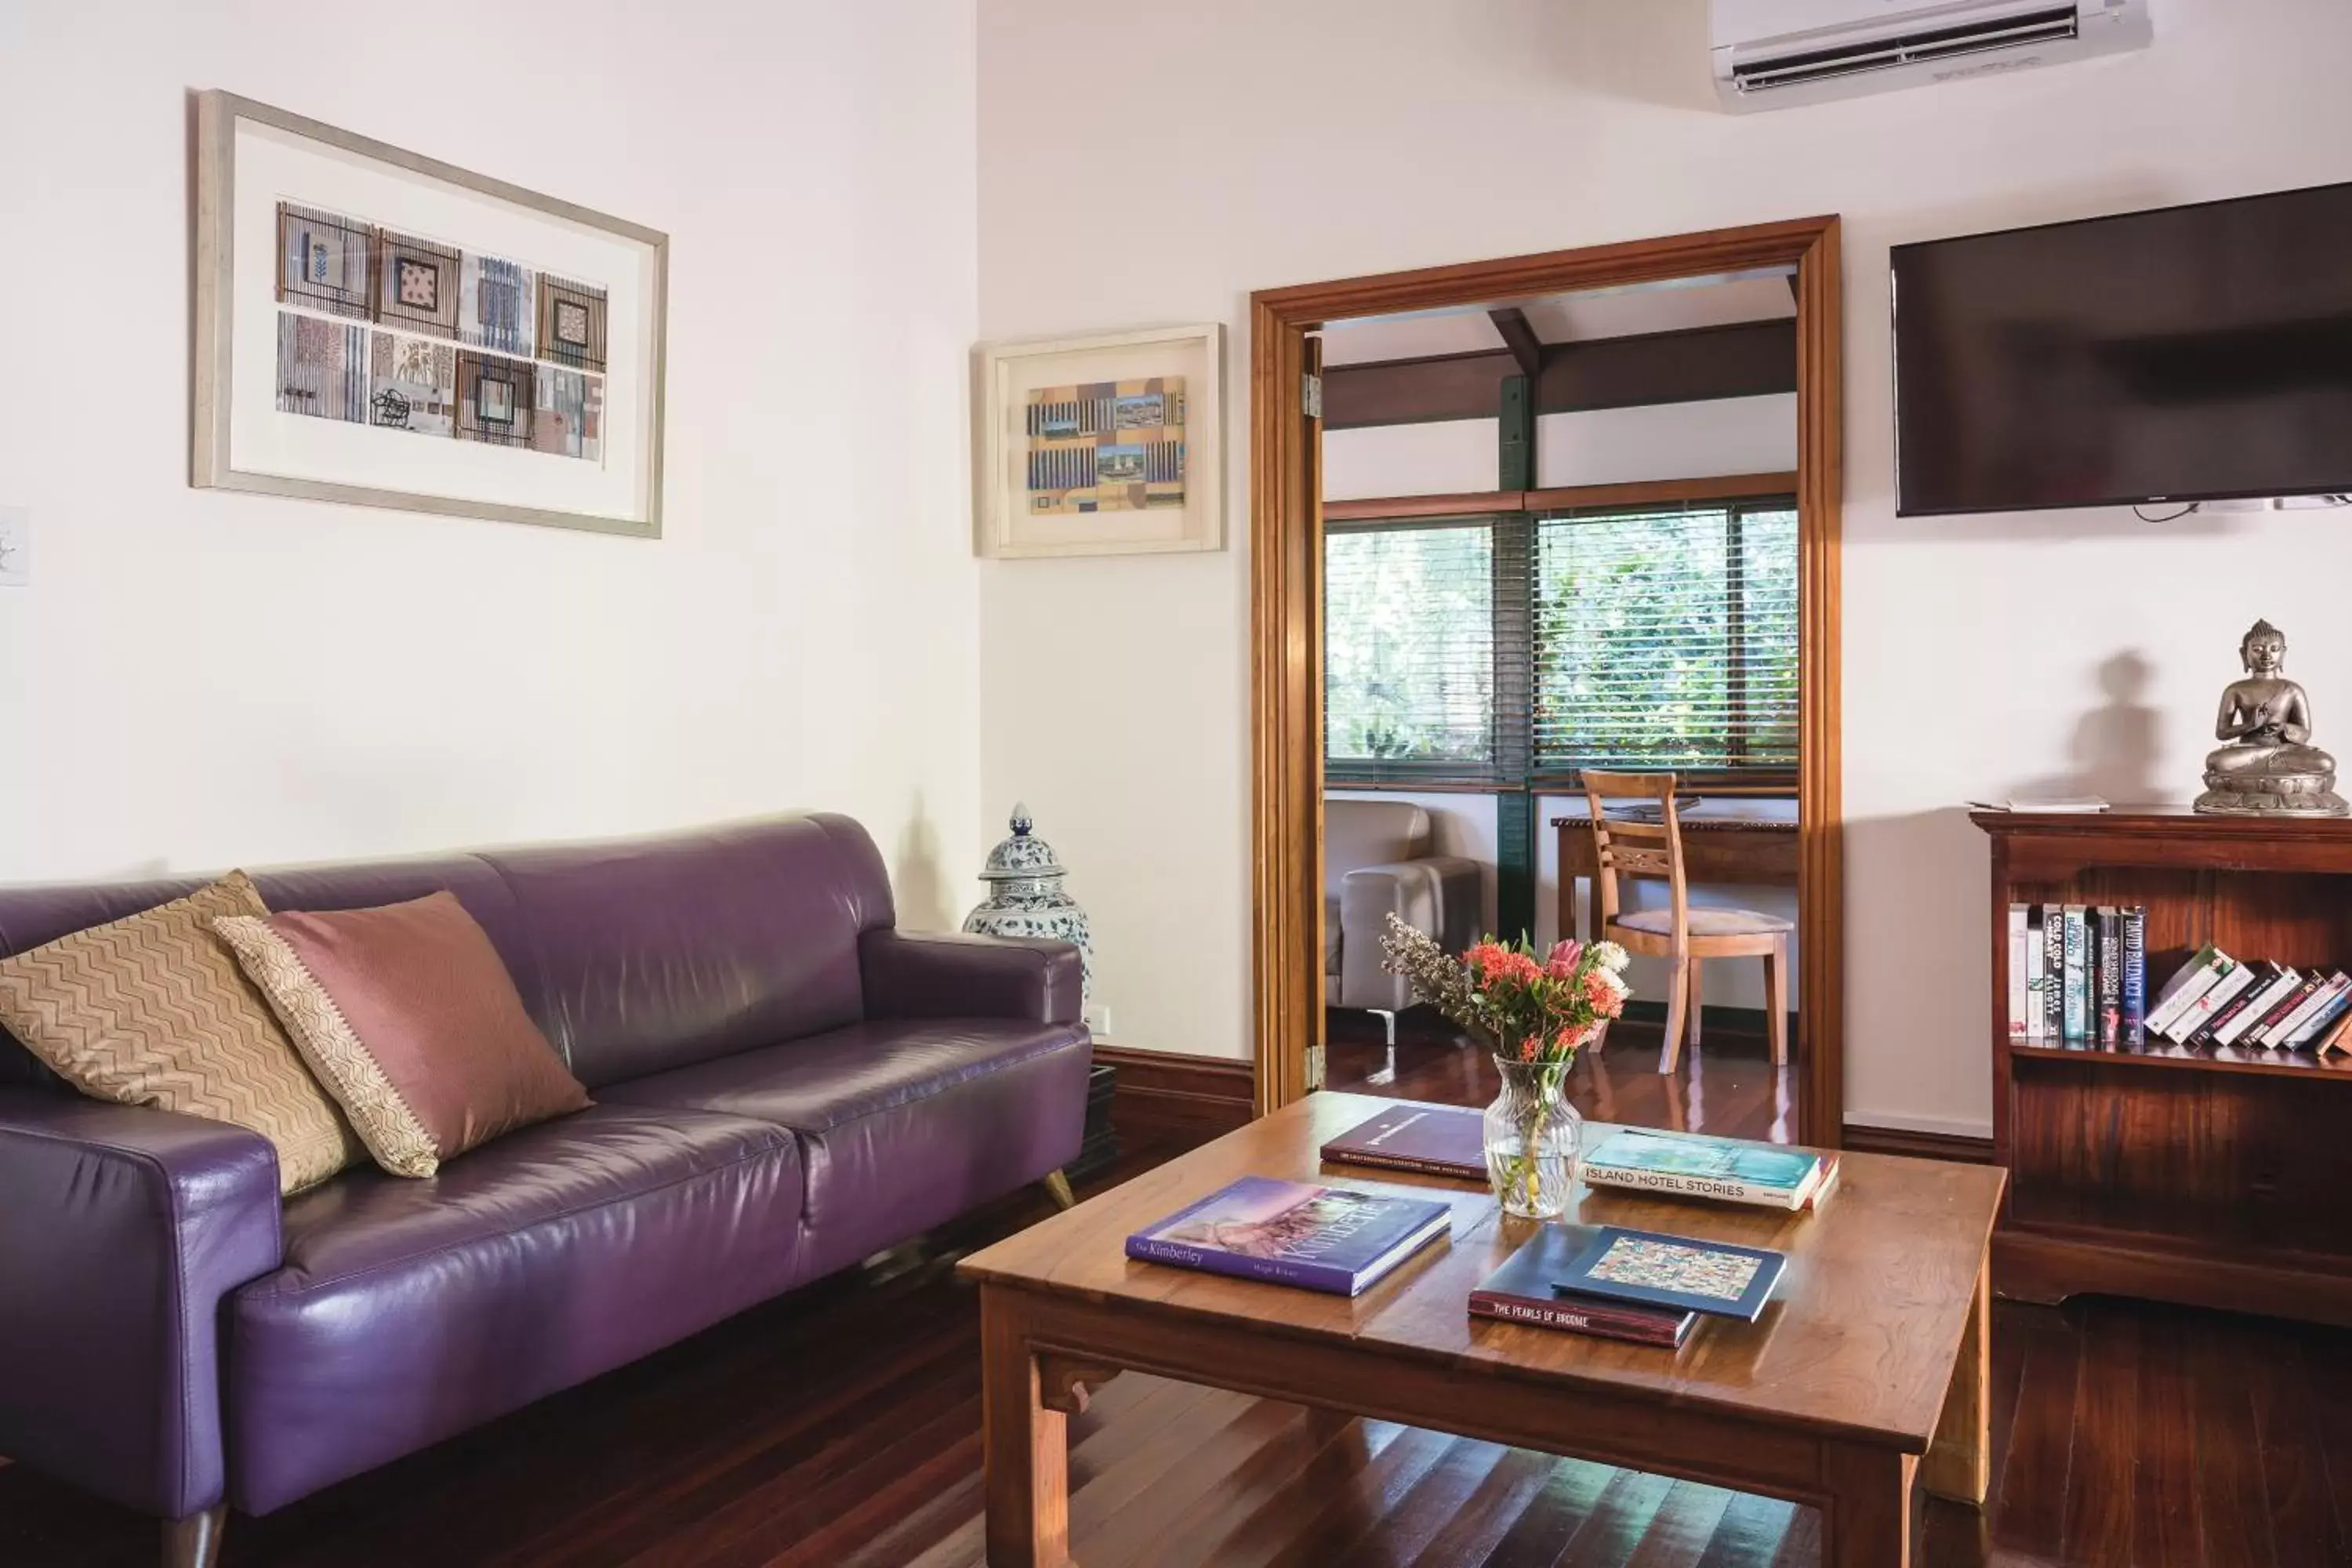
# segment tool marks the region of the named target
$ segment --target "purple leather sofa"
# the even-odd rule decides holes
[[[362,1168],[281,1205],[272,1146],[239,1127],[79,1097],[0,1032],[0,1453],[166,1521],[167,1560],[207,1562],[226,1505],[258,1514],[603,1373],[1055,1173],[1079,1150],[1091,1047],[1079,1017],[1080,960],[1068,945],[900,932],[877,847],[855,821],[820,814],[625,842],[551,846],[257,875],[274,910],[352,909],[450,890],[488,931],[534,1017],[598,1102],[590,1110],[499,1139],[423,1182]],[[191,891],[191,880],[0,889],[0,952],[13,953]]]

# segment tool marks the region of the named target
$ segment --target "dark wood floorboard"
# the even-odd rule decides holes
[[[457,1440],[263,1518],[233,1520],[223,1568],[979,1568],[982,1559],[977,1301],[950,1274],[954,1249],[1034,1221],[1045,1209],[1024,1197],[872,1273],[824,1285]],[[1129,1373],[1107,1384],[1071,1428],[1074,1540],[1086,1568],[1809,1568],[1819,1562],[1819,1519],[1809,1508]],[[2352,1334],[2259,1320],[2095,1300],[2057,1310],[2000,1303],[1994,1315],[1994,1497],[1986,1513],[1921,1500],[1917,1560],[1927,1568],[2352,1568]],[[0,1468],[0,1563],[9,1568],[149,1568],[156,1547],[150,1522],[12,1467]],[[1122,1161],[1121,1176],[1156,1162],[1149,1150]]]
[[[1774,1068],[1762,1032],[1711,1025],[1703,1046],[1687,1046],[1675,1074],[1657,1073],[1663,1026],[1637,1018],[1612,1023],[1603,1048],[1584,1053],[1570,1078],[1571,1096],[1580,1114],[1593,1120],[1781,1142],[1792,1141],[1796,1118],[1793,1068]],[[1499,1094],[1499,1079],[1489,1055],[1465,1043],[1443,1019],[1423,1007],[1400,1015],[1398,1044],[1391,1065],[1378,1016],[1369,1013],[1327,1008],[1327,1087],[1340,1090],[1458,1105],[1485,1106]]]

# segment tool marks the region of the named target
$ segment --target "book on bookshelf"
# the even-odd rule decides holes
[[[2228,1030],[2228,1038],[2234,1038],[2240,1020],[2276,980],[2275,966],[2259,961],[2245,965],[2242,972],[2250,979],[2226,998],[2217,1003],[2210,1013],[2183,1037],[2182,1043],[2193,1047],[2225,1042],[2221,1031]]]
[[[2167,1037],[2185,1044],[2210,1020],[2254,983],[2260,972],[2254,964],[2231,962],[2197,998],[2174,1017],[2164,1032]]]
[[[2322,989],[2323,1001],[2302,1024],[2294,1027],[2284,1042],[2287,1048],[2297,1049],[2315,1045],[2324,1038],[2339,1036],[2346,1021],[2352,1020],[2352,977],[2338,970]]]
[[[2063,1040],[2068,1043],[2085,1042],[2090,1037],[2089,929],[2086,906],[2063,905],[2064,968]]]
[[[1779,1251],[1604,1225],[1597,1229],[1587,1247],[1551,1277],[1555,1296],[1589,1297],[1731,1317],[1751,1322],[1760,1314],[1783,1271],[1787,1257]]]
[[[2056,1047],[2063,1039],[2063,1013],[2064,923],[2061,906],[2045,904],[2040,907],[2042,912],[2043,940],[2043,1025],[2039,1043]]]
[[[2228,955],[2211,944],[2205,944],[2165,984],[2147,1017],[2147,1027],[2150,1033],[2169,1038],[2173,1023],[2234,964]]]
[[[1694,1310],[1556,1293],[1553,1286],[1591,1247],[1599,1227],[1546,1224],[1471,1291],[1467,1309],[1474,1317],[1581,1333],[1666,1348],[1679,1347],[1700,1316]]]
[[[2009,1029],[2011,1039],[2027,1039],[2032,1036],[2028,1015],[2039,999],[2034,994],[2028,952],[2032,937],[2029,905],[2012,902],[2009,910],[2008,931],[2009,944],[2008,974],[2009,1000]]]
[[[2323,1058],[2331,1052],[2352,1047],[2347,1045],[2347,1037],[2352,1037],[2352,1006],[2340,1009],[2332,1025],[2323,1026],[2315,1035],[2315,1050]]]
[[[2146,930],[2147,910],[2136,905],[2123,910],[2122,935],[2123,989],[2120,1040],[2126,1047],[2137,1047],[2146,1044],[2147,982],[2146,955]]]
[[[1132,1258],[1352,1297],[1379,1280],[1420,1249],[1451,1232],[1451,1205],[1444,1202],[1256,1177],[1243,1177],[1152,1226],[1128,1237],[1125,1251]]]
[[[2212,1044],[2233,1046],[2242,1042],[2247,1033],[2300,985],[2303,976],[2294,969],[2273,963],[2265,963],[2266,975],[2246,992],[2227,1018],[2217,1018],[2210,1023]]]
[[[2122,1005],[2122,910],[2116,906],[2099,906],[2095,911],[2095,967],[2096,987],[2095,1010],[2096,1042],[2102,1048],[2114,1050],[2120,1042]]]
[[[2326,982],[2326,976],[2318,970],[2300,975],[2297,984],[2283,997],[2278,999],[2247,1029],[2239,1037],[2239,1043],[2250,1048],[2269,1048],[2276,1041],[2282,1043],[2285,1036],[2278,1033],[2289,1018],[2299,1016],[2304,1007]]]
[[[1488,1178],[1484,1149],[1484,1115],[1480,1110],[1401,1100],[1322,1145],[1319,1157],[1329,1163],[1395,1170],[1481,1182]]]
[[[2044,994],[2046,986],[2044,919],[2044,905],[2027,905],[2025,958],[2027,973],[2026,1021],[2025,1037],[2029,1042],[2038,1043],[2046,1037],[2046,1010]]]

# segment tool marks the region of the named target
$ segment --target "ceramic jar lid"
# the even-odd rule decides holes
[[[1012,836],[1000,842],[989,854],[980,878],[985,881],[1006,881],[1060,877],[1066,874],[1049,844],[1033,835],[1033,823],[1024,805],[1015,804],[1009,825]]]

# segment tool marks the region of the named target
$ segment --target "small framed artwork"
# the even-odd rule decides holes
[[[981,350],[982,377],[979,549],[984,556],[1025,557],[1221,550],[1223,545],[1221,397],[1223,328],[1203,324],[1120,333],[990,345]]]
[[[194,485],[656,537],[660,533],[667,249],[666,235],[221,91],[204,92],[198,101]]]

